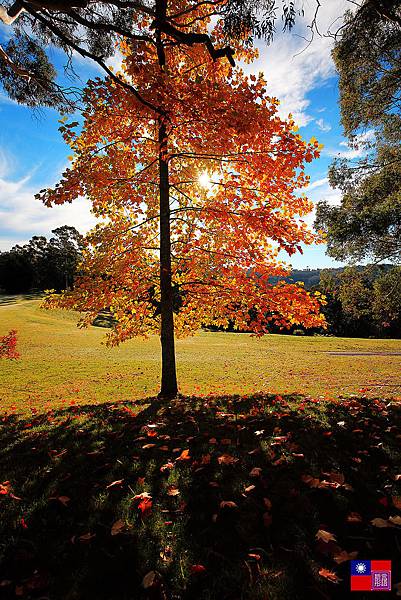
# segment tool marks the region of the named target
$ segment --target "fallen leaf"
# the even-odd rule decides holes
[[[244,489],[244,490],[246,494],[249,493],[255,489],[255,485],[250,485],[248,486]]]
[[[160,584],[161,578],[160,574],[156,571],[149,571],[144,577],[142,581],[142,585],[144,589],[148,589],[152,587],[155,587]]]
[[[172,485],[169,485],[167,489],[167,495],[172,496],[176,496],[180,494],[179,490],[176,486]]]
[[[111,535],[114,536],[119,534],[122,533],[125,528],[125,523],[122,519],[118,520],[112,525],[111,530]]]
[[[388,521],[392,524],[396,525],[401,526],[401,517],[397,515],[398,516],[393,516],[389,517]]]
[[[150,449],[156,447],[156,444],[152,443],[148,443],[150,444],[146,444],[142,446],[142,449]]]
[[[190,567],[190,570],[192,574],[196,574],[203,573],[206,571],[206,567],[203,565],[199,564],[195,564]]]
[[[221,501],[220,504],[220,508],[238,508],[238,506],[235,502],[231,501]]]
[[[122,485],[124,481],[124,479],[119,479],[121,480],[116,480],[112,482],[106,486],[106,489],[110,489],[110,488]]]
[[[319,570],[319,575],[332,582],[333,583],[339,583],[339,581],[341,581],[335,573],[326,569],[323,568]]]
[[[393,506],[397,508],[399,510],[401,510],[401,496],[392,496],[392,500]]]
[[[186,449],[182,451],[180,455],[176,460],[179,461],[179,460],[181,461],[190,460],[191,458],[191,456],[189,454],[189,449]]]
[[[347,561],[356,559],[358,555],[358,551],[354,551],[349,553],[347,551],[343,550],[339,553],[333,556],[333,560],[338,564],[340,564]]]
[[[70,501],[71,500],[70,497],[66,496],[56,496],[58,497],[50,498],[48,500],[53,499],[58,501],[65,506],[68,506],[68,504]]]
[[[263,499],[264,505],[266,508],[266,509],[270,511],[272,507],[272,503],[270,499],[265,497]]]
[[[96,534],[93,534],[89,532],[87,533],[77,537],[77,539],[80,541],[84,543],[91,541],[95,536],[96,538]]]
[[[217,458],[219,464],[223,464],[227,465],[234,464],[240,459],[235,458],[232,456],[228,454],[223,454]]]
[[[260,477],[262,472],[262,469],[259,467],[255,467],[250,471],[249,476],[252,477]]]
[[[315,535],[316,539],[320,540],[326,543],[330,541],[336,541],[336,537],[331,533],[321,529],[319,529]]]
[[[391,526],[387,520],[380,518],[375,518],[371,520],[371,524],[376,527],[379,528],[384,528],[389,527]]]
[[[358,523],[362,522],[362,518],[361,515],[357,512],[352,512],[346,517],[346,521],[350,523]]]

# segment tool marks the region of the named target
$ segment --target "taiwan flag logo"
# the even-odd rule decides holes
[[[391,591],[391,560],[351,560],[351,591]]]

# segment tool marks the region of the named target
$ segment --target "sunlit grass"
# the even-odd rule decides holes
[[[333,351],[356,352],[393,352],[401,350],[401,342],[397,340],[385,340],[315,337],[301,337],[270,335],[260,339],[243,334],[200,332],[193,337],[177,341],[177,359],[180,390],[185,394],[276,392],[281,393],[299,391],[303,393],[330,397],[360,392],[387,397],[400,396],[401,356],[339,356],[327,354]],[[0,305],[0,336],[12,328],[19,330],[18,350],[22,354],[19,361],[1,361],[0,366],[0,387],[1,409],[45,409],[65,406],[73,402],[97,403],[140,398],[155,395],[158,391],[160,371],[160,341],[155,337],[148,340],[133,340],[111,349],[103,345],[105,329],[94,327],[84,330],[76,328],[77,315],[62,311],[45,311],[39,307],[39,299]]]

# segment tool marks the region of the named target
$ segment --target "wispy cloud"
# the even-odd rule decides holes
[[[312,3],[304,3],[305,15],[303,20],[298,22],[295,34],[278,33],[273,43],[267,47],[264,43],[259,44],[260,58],[247,69],[255,74],[263,70],[267,83],[268,94],[275,96],[281,101],[280,114],[286,118],[290,112],[299,126],[307,125],[313,118],[308,111],[310,101],[307,96],[311,90],[322,85],[335,74],[334,66],[331,56],[333,41],[332,37],[316,35],[309,46],[306,40],[310,33],[307,27],[312,21],[316,6]],[[345,0],[323,3],[318,12],[318,23],[319,31],[325,33],[339,15],[343,15],[345,11],[351,5]],[[338,28],[341,21],[337,21]]]
[[[366,155],[369,149],[369,145],[374,141],[375,137],[374,130],[369,130],[357,136],[356,135],[352,143],[345,141],[341,141],[339,144],[340,148],[334,149],[328,149],[324,152],[329,156],[339,158],[344,158],[350,160],[357,158],[360,158]]]
[[[328,123],[326,122],[321,118],[315,121],[319,129],[324,132],[329,132],[332,128],[332,126]]]
[[[42,235],[49,236],[52,229],[65,224],[74,226],[83,233],[87,232],[97,221],[90,211],[90,202],[85,199],[79,199],[72,203],[48,208],[33,197],[38,190],[32,185],[29,175],[17,181],[11,180],[4,172],[0,179],[0,222],[2,226],[0,230],[0,246],[3,250],[8,249],[14,244],[24,242],[33,235]]]

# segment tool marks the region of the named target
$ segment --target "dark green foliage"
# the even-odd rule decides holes
[[[388,265],[379,267],[349,268],[342,270],[322,270],[320,284],[316,287],[326,298],[327,304],[322,308],[328,323],[328,331],[334,335],[350,337],[388,337],[397,338],[401,337],[401,268]]]
[[[337,158],[332,164],[329,175],[331,185],[342,190],[343,196],[340,206],[332,206],[323,202],[318,205],[316,227],[327,232],[328,254],[339,260],[371,258],[398,261],[401,257],[401,9],[398,1],[374,2],[369,0],[364,2],[354,15],[349,14],[333,53],[334,60],[339,74],[341,118],[345,133],[349,137],[351,146],[364,150],[366,155],[356,162]]]
[[[5,46],[5,51],[12,62],[31,76],[30,78],[24,77],[11,68],[10,64],[0,59],[0,83],[11,99],[31,107],[39,106],[47,106],[60,107],[65,106],[65,98],[59,87],[55,84],[56,72],[45,51],[39,43],[22,31],[17,31]]]
[[[0,289],[7,293],[25,293],[33,289],[40,290],[50,289],[61,290],[70,288],[73,284],[82,248],[82,237],[74,227],[64,226],[51,231],[55,235],[48,242],[44,236],[35,236],[24,246],[16,246],[7,252],[0,253]]]

